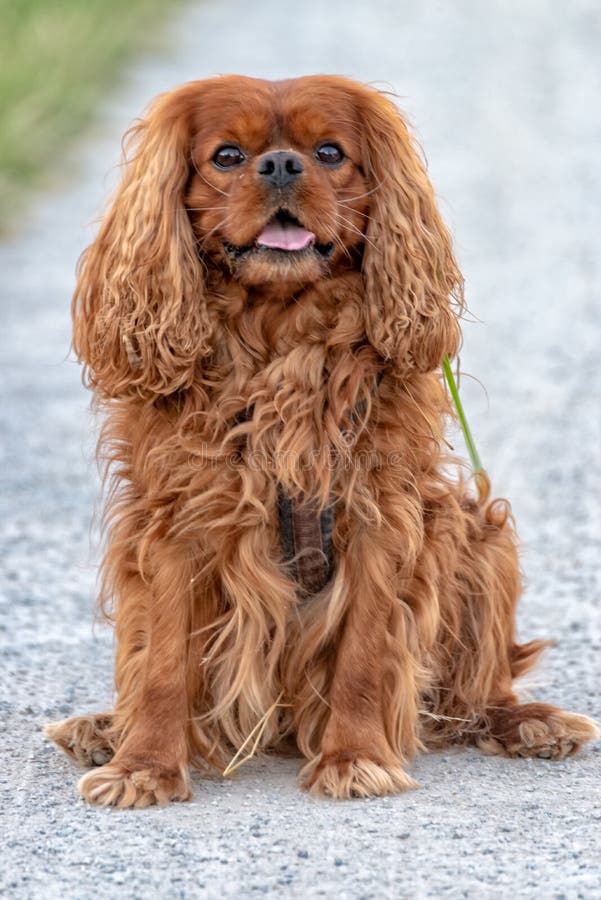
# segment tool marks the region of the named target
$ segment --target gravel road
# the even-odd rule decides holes
[[[269,77],[328,71],[390,86],[399,93],[427,150],[432,176],[456,239],[475,322],[466,325],[463,367],[486,385],[465,378],[462,386],[471,424],[496,492],[511,497],[524,545],[524,567],[529,581],[518,622],[523,639],[549,634],[558,640],[528,688],[537,696],[601,718],[601,415],[600,316],[601,147],[601,16],[597,0],[524,1],[350,0],[343,4],[205,0],[183,9],[165,31],[160,50],[133,65],[88,132],[59,164],[59,186],[38,198],[19,238],[0,246],[2,495],[0,640],[3,851],[0,860],[0,893],[11,898],[243,898],[261,895],[289,898],[511,897],[601,898],[599,773],[601,745],[566,763],[501,760],[466,751],[421,757],[413,769],[423,788],[402,797],[342,804],[308,799],[295,788],[296,761],[253,761],[232,781],[196,781],[193,803],[127,813],[89,808],[75,797],[75,768],[42,739],[45,721],[107,707],[111,697],[111,635],[93,620],[96,539],[91,521],[97,486],[93,457],[94,428],[77,366],[67,359],[74,266],[114,176],[121,132],[153,94],[191,78],[228,70]]]

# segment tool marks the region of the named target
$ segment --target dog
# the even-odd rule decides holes
[[[314,795],[342,798],[390,795],[415,786],[407,766],[418,750],[462,744],[513,757],[565,758],[599,733],[592,720],[542,703],[520,704],[511,685],[535,663],[547,642],[516,643],[515,610],[521,587],[515,534],[507,503],[489,500],[483,480],[476,492],[441,439],[452,408],[440,374],[441,361],[459,351],[463,281],[418,148],[393,100],[371,88],[340,77],[314,76],[273,82],[232,75],[188,83],[158,98],[126,136],[124,176],[96,238],[81,258],[73,303],[74,347],[105,419],[99,449],[109,483],[100,604],[116,626],[116,705],[111,712],[68,719],[48,727],[47,734],[79,764],[92,768],[78,783],[84,799],[105,806],[142,807],[190,798],[190,766],[221,769],[256,734],[258,750],[277,750],[292,742],[304,759],[299,783]]]

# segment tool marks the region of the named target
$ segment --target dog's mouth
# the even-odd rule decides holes
[[[286,210],[280,209],[266,224],[253,243],[245,246],[238,246],[225,242],[225,249],[229,256],[238,260],[242,257],[254,253],[268,254],[281,257],[299,257],[306,254],[315,254],[325,261],[332,255],[334,248],[334,242],[321,243],[316,240],[315,234],[307,229],[294,217]]]

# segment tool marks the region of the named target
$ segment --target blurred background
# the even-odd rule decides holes
[[[395,93],[425,151],[442,212],[452,231],[465,277],[470,314],[465,321],[461,389],[470,424],[496,494],[510,496],[523,542],[527,589],[518,619],[522,638],[553,635],[561,639],[539,674],[539,696],[600,717],[601,651],[601,367],[598,360],[601,343],[601,9],[598,0],[348,0],[344,3],[223,0],[0,0],[0,440],[0,555],[0,628],[2,677],[8,758],[32,754],[25,776],[15,767],[23,804],[43,805],[59,765],[66,768],[56,802],[67,816],[72,772],[42,749],[36,729],[47,719],[106,707],[111,695],[111,639],[101,628],[91,635],[97,540],[89,525],[98,490],[93,459],[94,428],[77,366],[69,357],[70,303],[77,257],[92,236],[106,196],[117,179],[121,135],[154,95],[187,80],[229,71],[270,78],[322,72],[345,74]],[[523,774],[522,790],[536,792],[539,811],[526,815],[501,764],[467,756],[450,767],[461,779],[453,800],[464,829],[445,862],[438,851],[436,871],[413,850],[414,875],[446,892],[457,871],[478,897],[495,867],[497,886],[516,885],[512,870],[540,885],[550,871],[571,877],[567,892],[600,889],[593,830],[581,833],[582,814],[598,790],[598,764],[591,754],[569,770],[569,782],[550,777],[547,763]],[[413,799],[399,798],[399,815],[432,816],[424,847],[439,847],[445,827],[438,814],[443,769],[427,758],[417,763],[430,786]],[[506,827],[524,853],[501,874],[508,853],[493,817],[506,809]],[[487,825],[480,815],[479,775],[486,776],[488,797],[496,811]],[[398,875],[403,857],[381,839],[377,852]],[[542,824],[550,818],[567,843],[551,844]],[[239,859],[240,880],[256,865],[246,857]],[[580,857],[570,837],[579,828]],[[15,859],[32,836],[24,831]],[[353,842],[355,861],[364,850]]]

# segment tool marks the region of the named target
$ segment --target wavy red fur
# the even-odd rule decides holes
[[[422,159],[396,106],[379,92],[340,78],[321,76],[274,83],[229,76],[186,85],[159,98],[127,136],[124,177],[95,241],[82,257],[73,305],[74,345],[105,418],[100,447],[110,485],[101,602],[117,627],[116,704],[112,713],[50,725],[49,734],[79,761],[92,763],[99,752],[115,759],[85,776],[80,789],[89,801],[129,807],[189,797],[188,765],[222,767],[282,693],[287,706],[272,709],[261,743],[265,749],[292,738],[307,761],[300,778],[311,791],[340,797],[389,793],[413,786],[405,767],[419,748],[468,742],[519,756],[534,746],[543,754],[560,739],[570,753],[597,732],[589,720],[540,705],[519,707],[511,683],[534,663],[546,642],[516,643],[514,615],[520,584],[515,534],[505,505],[474,499],[440,440],[451,410],[439,373],[441,359],[458,351],[463,282]],[[277,500],[278,485],[299,503],[308,498],[335,508],[335,577],[316,597],[302,598],[281,552]],[[282,208],[314,235],[318,245],[287,256],[249,248],[275,211]],[[291,188],[268,189],[255,163],[278,148],[295,151],[304,171]],[[246,156],[238,171],[220,171],[213,159],[222,143],[239,144]],[[319,141],[336,141],[345,153],[342,165],[325,169],[313,152]]]

